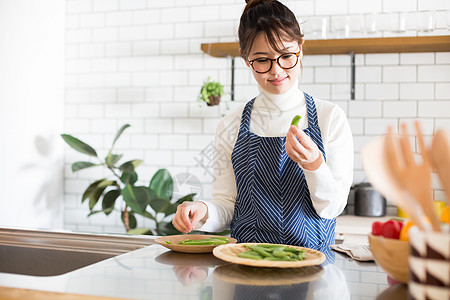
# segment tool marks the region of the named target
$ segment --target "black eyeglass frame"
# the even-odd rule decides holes
[[[273,62],[276,61],[279,67],[286,70],[294,68],[297,64],[299,59],[300,53],[301,55],[301,50],[298,51],[300,52],[289,52],[282,54],[276,58],[272,59],[265,57],[264,58],[269,60],[270,62],[270,66],[267,71],[263,72],[260,72],[258,71],[254,68],[253,63],[259,59],[261,59],[261,57],[251,60],[247,60],[247,61],[251,66],[254,71],[259,74],[263,74],[269,72],[273,66]],[[292,67],[286,68],[281,66],[279,62],[279,59],[283,56],[288,54],[292,54],[296,56],[297,58],[296,62]]]

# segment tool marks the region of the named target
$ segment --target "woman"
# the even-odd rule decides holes
[[[239,40],[241,55],[258,84],[260,94],[237,111],[225,117],[218,126],[215,139],[216,151],[213,190],[213,199],[209,202],[184,202],[178,208],[172,224],[180,231],[186,233],[194,229],[205,231],[221,231],[230,228],[231,236],[242,242],[264,242],[297,245],[315,249],[324,249],[334,242],[335,219],[344,209],[352,181],[353,167],[353,147],[351,131],[344,112],[337,105],[314,98],[298,89],[298,80],[301,70],[303,35],[294,14],[286,6],[275,0],[249,0],[240,19]],[[302,117],[298,126],[291,126],[291,121],[296,114]]]

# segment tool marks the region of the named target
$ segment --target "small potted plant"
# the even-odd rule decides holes
[[[206,102],[208,106],[218,105],[220,102],[221,97],[224,93],[224,88],[222,84],[218,82],[214,81],[210,81],[210,77],[208,77],[206,81],[205,80],[199,94],[199,100],[202,101]]]

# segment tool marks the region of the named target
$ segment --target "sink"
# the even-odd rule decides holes
[[[12,229],[0,228],[0,273],[7,273],[38,276],[52,276],[64,274],[101,261],[122,254],[150,245],[154,243],[154,238],[149,236],[108,235],[100,234],[90,234],[66,232]]]

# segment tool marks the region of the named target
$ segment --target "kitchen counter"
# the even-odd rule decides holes
[[[372,217],[366,217],[351,215],[344,215],[337,218],[336,227],[335,231],[337,236],[343,236],[345,243],[351,243],[368,244],[368,235],[371,231],[372,223],[376,221],[384,222],[394,217],[397,218],[396,216]]]
[[[389,287],[386,273],[373,262],[357,262],[342,254],[332,251],[327,253],[327,261],[320,266],[283,270],[245,267],[226,263],[216,258],[211,254],[186,254],[173,252],[157,243],[146,247],[110,258],[77,270],[56,276],[35,276],[0,273],[0,286],[5,287],[74,294],[132,299],[198,299],[203,300],[212,299],[216,300],[229,299],[263,299],[260,295],[270,295],[284,299],[373,299],[393,292],[398,293],[395,299],[407,299],[406,284]],[[338,221],[337,232],[343,231],[346,239],[352,226],[346,229],[345,225],[349,217]],[[370,218],[371,221],[360,219],[363,229],[376,219]],[[6,295],[12,289],[0,289],[0,297]],[[48,292],[47,299],[51,299]]]

